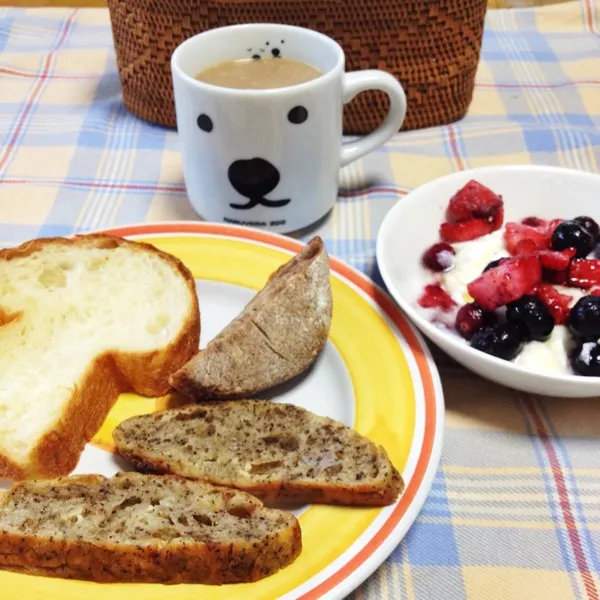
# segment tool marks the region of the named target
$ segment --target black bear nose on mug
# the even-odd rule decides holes
[[[237,160],[231,164],[228,170],[228,178],[235,190],[244,197],[253,198],[257,196],[262,197],[270,193],[278,185],[280,178],[279,171],[269,162],[261,158],[255,158],[248,160]]]
[[[241,195],[249,199],[247,204],[230,203],[230,207],[244,210],[260,205],[267,207],[281,207],[289,203],[291,199],[275,200],[269,200],[264,197],[276,188],[280,180],[280,174],[276,167],[269,162],[261,158],[255,158],[247,160],[235,160],[228,169],[228,178],[234,189]]]

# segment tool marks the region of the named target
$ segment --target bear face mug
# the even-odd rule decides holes
[[[344,73],[345,58],[341,46],[327,36],[305,28],[276,24],[246,24],[223,27],[207,31],[190,38],[177,47],[171,58],[178,132],[186,188],[193,207],[205,220],[257,227],[280,233],[288,233],[316,223],[331,210],[337,198],[340,168],[381,146],[398,131],[406,114],[406,98],[402,85],[390,74],[376,69]],[[260,60],[266,56],[298,61],[316,69],[321,73],[314,78],[297,84],[267,89],[247,89],[217,85],[196,79],[198,73],[225,62],[245,59]],[[389,96],[390,108],[382,124],[373,132],[358,140],[342,143],[343,105],[365,90],[381,90]]]

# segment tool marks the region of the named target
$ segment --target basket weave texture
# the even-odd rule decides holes
[[[340,43],[346,54],[346,70],[377,68],[389,71],[399,79],[407,92],[408,108],[403,130],[440,125],[455,121],[464,115],[471,101],[480,51],[487,0],[262,0],[252,2],[241,0],[108,0],[117,60],[125,105],[130,112],[145,120],[171,127],[176,125],[169,57],[176,46],[189,37],[208,29],[237,23],[272,22],[303,26],[325,33]],[[344,132],[348,134],[369,133],[380,123],[387,110],[387,98],[381,92],[365,92],[356,97],[344,110]]]

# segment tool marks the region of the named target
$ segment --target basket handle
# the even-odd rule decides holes
[[[348,103],[359,93],[370,90],[378,90],[386,93],[390,101],[389,110],[383,122],[377,129],[358,140],[342,144],[341,155],[341,166],[344,166],[358,159],[386,143],[391,137],[397,133],[404,120],[406,112],[406,96],[402,86],[391,74],[380,70],[364,70],[344,73],[343,88],[343,100],[344,104]]]

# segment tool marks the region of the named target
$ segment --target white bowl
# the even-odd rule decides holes
[[[516,221],[528,216],[536,216],[547,219],[558,218],[573,218],[580,215],[587,215],[600,222],[600,176],[578,171],[542,166],[499,166],[458,172],[432,181],[409,193],[392,208],[382,223],[377,242],[377,258],[380,271],[388,290],[405,313],[426,336],[463,366],[488,379],[519,390],[551,396],[572,397],[585,397],[600,396],[600,377],[585,377],[568,374],[560,375],[537,373],[474,349],[456,333],[433,325],[418,309],[416,302],[427,280],[431,278],[421,264],[421,256],[428,247],[439,240],[439,227],[442,222],[450,197],[468,181],[474,179],[503,196],[505,211],[505,222]]]

